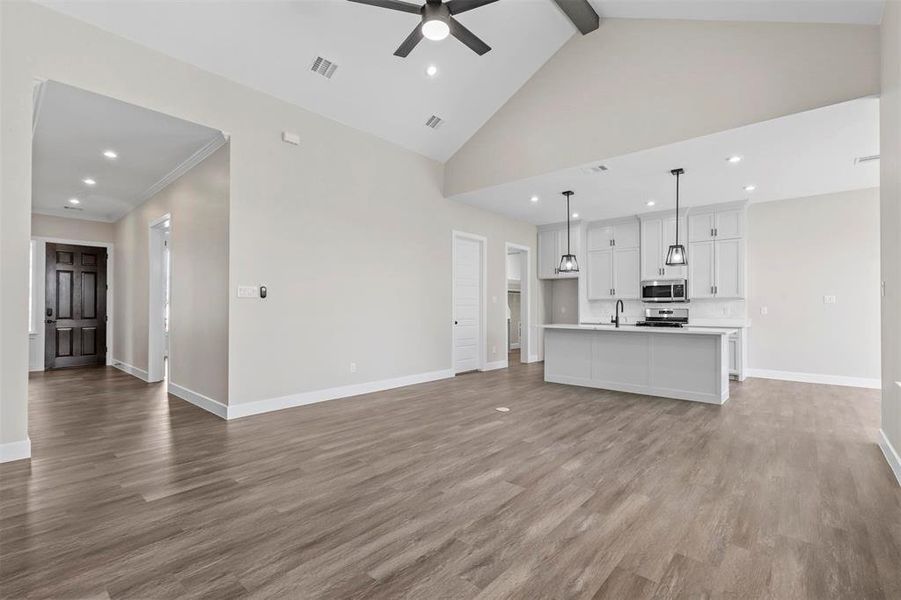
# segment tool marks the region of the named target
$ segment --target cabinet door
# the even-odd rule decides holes
[[[663,224],[662,228],[663,238],[661,244],[661,253],[660,264],[662,268],[662,276],[666,279],[685,279],[687,276],[687,268],[684,266],[669,266],[665,265],[666,257],[670,245],[674,243],[676,238],[676,221],[675,216],[663,219]],[[686,218],[679,218],[679,242],[688,249],[689,244],[686,241]],[[689,250],[687,260],[691,261],[690,250]]]
[[[661,244],[662,236],[662,219],[649,219],[641,221],[641,280],[654,280],[662,278]]]
[[[557,277],[556,273],[556,269],[559,263],[560,257],[558,253],[558,239],[557,231],[553,230],[542,230],[538,232],[538,277],[542,279],[552,279]]]
[[[742,240],[738,239],[716,240],[715,245],[715,275],[714,282],[716,296],[726,298],[743,298],[743,255]]]
[[[689,275],[688,279],[690,299],[705,298],[710,298],[714,296],[715,274],[714,270],[715,260],[715,242],[711,241],[689,243],[688,251],[688,261]]]
[[[730,335],[728,339],[729,359],[729,373],[732,375],[739,375],[739,364],[740,358],[739,341],[737,335]]]
[[[714,239],[715,220],[715,214],[711,211],[710,213],[692,214],[688,216],[688,230],[686,233],[686,238],[689,242],[702,241],[706,241]]]
[[[614,225],[613,229],[614,249],[621,249],[638,248],[640,244],[640,230],[638,221],[635,222],[621,223]]]
[[[587,296],[589,300],[601,300],[611,298],[614,286],[613,269],[613,253],[612,249],[589,252],[587,262]]]
[[[638,299],[640,295],[640,252],[638,248],[615,249],[613,253],[613,288],[615,297],[625,299]]]
[[[614,232],[613,227],[606,226],[588,228],[587,235],[587,251],[594,251],[611,249]]]
[[[735,209],[733,210],[717,211],[715,215],[715,222],[714,226],[716,239],[730,239],[741,238],[743,235],[743,209]]]

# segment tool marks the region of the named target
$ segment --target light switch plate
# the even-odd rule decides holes
[[[766,306],[762,306],[760,309],[760,314],[763,315],[767,315],[768,313],[768,307]]]
[[[836,304],[836,296],[832,295],[825,295],[824,297],[823,295],[823,300],[824,304]]]
[[[255,286],[238,286],[237,291],[237,298],[257,298],[259,294],[258,288]]]

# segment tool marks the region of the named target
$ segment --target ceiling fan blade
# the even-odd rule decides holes
[[[415,14],[422,14],[422,6],[398,0],[349,0],[347,1],[388,9],[400,11]]]
[[[587,0],[554,0],[561,9],[579,30],[584,35],[599,28],[599,16]]]
[[[451,0],[445,4],[452,16],[458,14],[498,1],[496,0]]]
[[[451,17],[450,22],[450,33],[476,53],[481,56],[491,50],[491,47],[489,46],[455,19]]]
[[[422,40],[423,36],[421,29],[421,25],[418,24],[397,49],[394,53],[395,56],[403,57],[407,57],[414,47]]]

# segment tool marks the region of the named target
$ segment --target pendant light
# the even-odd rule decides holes
[[[566,197],[567,234],[567,245],[566,254],[562,255],[558,271],[558,273],[574,273],[579,272],[579,266],[576,257],[572,253],[570,247],[570,197],[575,193],[571,191],[565,191],[561,193]]]
[[[687,258],[684,246],[679,243],[679,192],[680,176],[684,174],[684,169],[679,168],[671,170],[671,174],[676,177],[676,214],[675,237],[675,243],[669,246],[665,263],[668,266],[683,266],[687,265]]]

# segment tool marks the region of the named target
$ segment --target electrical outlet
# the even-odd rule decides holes
[[[351,362],[350,365],[350,371],[351,373],[355,373],[357,369],[357,365],[355,362]]]
[[[254,298],[258,297],[259,293],[259,288],[255,286],[251,286],[239,285],[237,288],[237,298]]]
[[[826,304],[836,304],[836,296],[832,295],[826,295],[824,296],[823,297],[823,303]]]
[[[767,315],[768,313],[768,307],[766,306],[762,306],[760,309],[760,314],[763,315]]]

